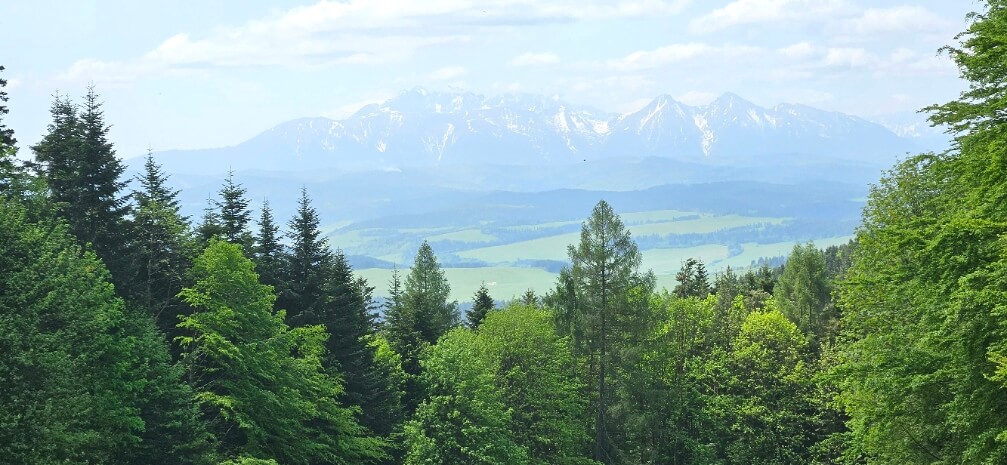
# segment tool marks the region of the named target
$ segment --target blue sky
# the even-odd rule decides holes
[[[634,111],[659,94],[668,94],[689,104],[703,104],[725,92],[734,92],[760,105],[802,103],[882,121],[906,121],[906,115],[923,106],[955,98],[964,87],[950,61],[935,52],[966,26],[965,14],[982,6],[973,0],[894,1],[878,0],[492,0],[436,0],[252,1],[212,2],[185,0],[175,2],[0,0],[0,33],[11,101],[7,124],[15,130],[23,150],[40,139],[49,120],[48,110],[54,91],[79,97],[92,81],[103,98],[112,138],[121,157],[134,157],[147,151],[234,145],[285,120],[308,116],[346,117],[364,104],[382,101],[416,85],[435,90],[464,90],[488,95],[509,92],[541,93],[615,112]]]

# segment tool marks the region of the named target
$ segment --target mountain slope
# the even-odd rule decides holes
[[[470,93],[441,93],[415,88],[381,104],[366,105],[347,119],[306,118],[285,122],[237,146],[217,149],[162,152],[157,156],[170,172],[204,173],[228,170],[310,170],[321,169],[372,170],[459,165],[557,165],[599,158],[656,156],[709,164],[774,163],[781,154],[798,154],[813,158],[832,158],[885,164],[898,155],[918,149],[912,141],[864,119],[800,105],[783,104],[764,109],[734,94],[726,94],[705,106],[689,106],[663,94],[638,111],[620,116],[538,95],[515,94],[487,97]]]

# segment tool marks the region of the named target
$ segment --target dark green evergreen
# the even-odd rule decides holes
[[[216,208],[221,231],[222,238],[229,242],[241,245],[246,252],[250,252],[253,244],[253,240],[249,227],[251,216],[248,199],[246,197],[246,190],[241,184],[234,182],[234,172],[230,170],[219,193],[219,199],[214,204]]]
[[[276,293],[280,293],[286,286],[281,280],[287,259],[285,246],[280,240],[279,226],[275,223],[268,200],[264,200],[262,205],[260,218],[258,222],[259,229],[255,239],[255,247],[253,257],[261,282],[274,287]]]
[[[204,249],[209,243],[211,239],[218,238],[222,238],[224,233],[224,229],[220,219],[220,215],[215,208],[215,202],[212,197],[208,197],[206,206],[204,207],[203,214],[199,223],[196,228],[195,235],[199,243],[200,249]]]
[[[152,153],[148,153],[144,165],[144,172],[135,178],[140,187],[132,192],[132,198],[134,202],[132,227],[134,263],[137,274],[132,289],[131,298],[144,307],[155,320],[159,329],[174,338],[179,315],[187,312],[188,307],[180,302],[177,297],[185,280],[185,274],[189,268],[194,247],[186,218],[181,215],[177,197],[179,192],[167,186],[168,177],[154,159]]]
[[[711,289],[708,276],[705,268],[705,264],[700,260],[693,258],[689,258],[683,264],[681,269],[676,276],[676,280],[680,283],[674,288],[674,293],[680,297],[693,297],[704,298],[711,293]]]
[[[291,323],[296,326],[301,325],[303,321],[310,321],[313,317],[305,315],[318,315],[324,313],[325,299],[324,287],[332,272],[333,255],[320,231],[317,211],[312,205],[306,189],[302,188],[296,213],[288,224],[287,238],[291,241],[289,253],[283,271],[282,284],[277,302],[278,307],[287,309]]]
[[[127,311],[123,301],[115,295],[107,270],[92,252],[83,252],[64,226],[50,221],[35,224],[21,207],[0,200],[0,354],[0,378],[5,381],[0,393],[0,455],[7,464],[52,464],[209,463],[211,443],[196,418],[192,393],[180,381],[178,371],[172,368],[165,344],[145,314]]]
[[[472,307],[467,314],[467,323],[470,328],[474,329],[478,328],[489,312],[495,309],[495,304],[484,282],[473,296],[473,303]]]

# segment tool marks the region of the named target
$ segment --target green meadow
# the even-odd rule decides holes
[[[567,261],[567,247],[579,241],[580,221],[561,221],[523,222],[518,218],[508,222],[468,221],[426,227],[384,228],[371,225],[344,224],[331,229],[328,237],[331,244],[350,256],[377,258],[382,264],[367,263],[355,270],[374,287],[376,296],[386,296],[393,264],[399,268],[404,279],[419,243],[425,240],[432,244],[452,285],[452,298],[462,302],[469,301],[477,288],[484,282],[496,300],[508,300],[530,289],[541,295],[553,287],[559,267]],[[660,287],[674,287],[676,274],[686,258],[702,259],[710,272],[714,274],[728,268],[744,270],[760,259],[787,256],[795,243],[813,240],[818,247],[825,247],[847,242],[851,235],[803,233],[799,222],[787,217],[751,216],[677,210],[654,210],[622,213],[621,217],[635,239],[640,241],[643,254],[643,268],[653,270]],[[760,241],[748,236],[760,234]]]

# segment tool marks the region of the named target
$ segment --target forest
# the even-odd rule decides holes
[[[472,310],[461,314],[434,250],[426,242],[417,250],[412,268],[393,273],[389,297],[380,301],[335,245],[326,242],[309,192],[302,190],[294,217],[275,219],[268,203],[254,213],[239,178],[228,176],[200,219],[183,217],[167,173],[148,155],[143,173],[129,180],[110,140],[99,94],[92,86],[80,101],[56,95],[46,136],[19,155],[14,132],[2,125],[9,98],[0,79],[0,460],[10,464],[586,464],[1007,464],[1007,0],[987,0],[944,53],[954,61],[967,88],[957,100],[924,108],[933,124],[947,126],[955,141],[950,151],[907,156],[873,184],[855,240],[821,250],[811,243],[796,245],[784,264],[710,275],[700,260],[685,260],[673,289],[658,289],[623,221],[603,199],[588,213],[552,291],[496,302],[486,287],[472,290]]]

